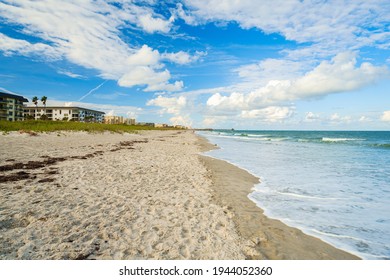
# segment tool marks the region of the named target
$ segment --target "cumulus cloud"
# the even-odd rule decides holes
[[[147,104],[149,106],[154,106],[161,107],[160,114],[171,114],[173,115],[170,119],[171,124],[176,125],[180,124],[181,125],[191,126],[192,122],[188,113],[186,109],[188,105],[186,97],[182,96],[178,97],[165,97],[160,95],[156,98],[148,101]]]
[[[187,101],[185,97],[184,96],[176,97],[165,97],[160,95],[156,98],[148,101],[146,105],[153,106],[157,106],[162,108],[162,109],[161,113],[178,114],[180,113],[183,108],[187,105]]]
[[[271,80],[264,86],[256,89],[246,94],[242,93],[234,92],[230,95],[224,96],[219,93],[213,94],[207,101],[207,105],[215,110],[240,110],[257,109],[305,98],[309,98],[323,96],[328,94],[356,90],[374,82],[384,75],[388,75],[390,71],[385,67],[377,67],[367,62],[363,63],[359,66],[356,65],[356,54],[349,52],[339,54],[329,61],[324,61],[312,70],[300,77],[290,80]]]
[[[321,95],[325,94],[349,91],[356,90],[374,82],[385,75],[389,74],[387,67],[377,67],[367,62],[362,63],[360,66],[356,66],[356,54],[352,52],[345,52],[337,55],[330,61],[324,61],[312,71],[308,72],[302,77],[296,80],[292,85],[291,92],[296,95],[301,96]]]
[[[129,65],[136,66],[149,66],[156,65],[158,64],[160,59],[160,55],[158,51],[154,50],[150,47],[146,45],[143,45],[140,49],[136,50],[133,54],[127,57],[126,61]]]
[[[37,56],[48,60],[65,59],[75,64],[91,69],[96,69],[102,78],[117,80],[120,86],[146,86],[145,91],[159,90],[172,91],[182,90],[183,86],[183,81],[170,81],[171,75],[161,62],[163,58],[159,52],[146,45],[140,48],[130,46],[121,39],[121,28],[129,24],[142,27],[144,31],[150,33],[157,32],[169,32],[173,18],[165,19],[146,6],[139,6],[132,2],[124,2],[119,6],[106,1],[99,0],[95,1],[67,2],[56,0],[28,1],[16,0],[0,2],[0,15],[5,21],[23,26],[22,33],[41,39],[43,43],[31,43],[25,40],[15,39],[0,33],[0,50],[6,55],[14,55]],[[192,59],[178,54],[178,60],[184,62]]]
[[[245,95],[241,93],[234,92],[229,96],[223,96],[219,93],[216,93],[211,96],[207,101],[206,105],[212,108],[218,108],[224,110],[231,110],[244,109],[249,107],[247,103],[247,99]]]
[[[385,122],[390,122],[390,111],[387,111],[383,112],[382,117],[381,115],[381,120]]]
[[[177,115],[169,119],[172,125],[183,125],[189,127],[193,126],[192,125],[192,122],[189,116],[187,115],[181,116],[183,115]]]
[[[240,117],[246,119],[256,119],[268,122],[275,122],[282,121],[290,117],[291,117],[294,112],[293,108],[288,107],[272,106],[261,109],[253,110],[243,110],[241,113]]]
[[[139,18],[139,24],[142,28],[144,30],[149,33],[160,32],[166,33],[170,31],[172,23],[172,20],[165,20],[161,18],[155,18],[150,14],[144,14],[146,15],[141,15]]]

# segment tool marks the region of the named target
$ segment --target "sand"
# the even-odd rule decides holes
[[[228,205],[228,209],[234,213],[234,219],[239,235],[246,240],[250,241],[256,252],[256,254],[246,257],[248,258],[277,260],[275,259],[296,260],[332,260],[357,259],[359,258],[346,252],[338,249],[324,242],[317,238],[304,234],[302,231],[284,224],[278,220],[268,218],[263,214],[263,210],[256,206],[253,202],[249,200],[248,195],[255,184],[259,183],[259,179],[246,171],[224,161],[205,156],[201,156],[201,160],[209,170],[212,176],[214,194],[214,198],[219,205]],[[205,140],[201,139],[199,143],[203,147],[202,151],[214,148]]]
[[[190,131],[148,131],[135,134],[116,134],[108,133],[92,134],[81,132],[51,133],[32,136],[15,132],[0,137],[0,259],[316,259],[354,259],[354,256],[334,248],[318,239],[310,237],[275,220],[267,219],[247,196],[252,186],[258,179],[240,169],[225,162],[202,156],[198,153],[213,146]]]

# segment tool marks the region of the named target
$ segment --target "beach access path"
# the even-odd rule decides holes
[[[225,162],[200,155],[201,151],[213,148],[211,144],[191,131],[143,131],[136,134],[69,132],[41,133],[36,136],[15,132],[0,136],[0,259],[206,259],[352,259],[356,257],[309,236],[276,220],[269,219],[262,214],[262,210],[246,197],[258,179],[245,171]]]

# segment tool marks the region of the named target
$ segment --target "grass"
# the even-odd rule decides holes
[[[175,129],[173,128],[156,128],[149,126],[132,125],[120,124],[112,124],[90,123],[75,122],[61,121],[38,121],[31,120],[27,121],[20,121],[16,122],[4,121],[0,121],[0,131],[7,132],[13,131],[36,132],[43,132],[66,131],[76,131],[99,132],[109,131],[111,132],[122,133],[127,132],[131,133],[135,133],[140,130],[160,130]]]

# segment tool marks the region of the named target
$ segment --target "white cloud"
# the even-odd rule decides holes
[[[247,82],[255,83],[257,84],[267,82],[271,79],[275,80],[279,80],[292,79],[297,77],[301,73],[308,68],[307,62],[289,60],[287,59],[277,59],[269,58],[255,63],[241,66],[237,69],[234,70],[240,78]]]
[[[205,117],[202,122],[204,126],[209,127],[211,127],[220,121],[215,117]]]
[[[86,78],[82,75],[73,73],[69,71],[65,70],[58,70],[57,73],[68,76],[68,77],[80,79]]]
[[[120,7],[102,0],[69,2],[56,0],[30,1],[17,0],[0,2],[0,17],[9,22],[23,26],[22,32],[28,35],[42,39],[46,43],[30,43],[25,40],[16,39],[0,34],[0,50],[7,55],[14,55],[37,56],[47,59],[66,59],[71,62],[86,68],[97,70],[102,78],[117,80],[120,86],[137,86],[146,85],[146,90],[179,90],[184,86],[182,81],[169,82],[171,77],[168,70],[160,70],[165,66],[160,62],[162,58],[159,52],[145,45],[140,48],[131,47],[121,39],[120,29],[127,25],[139,25],[147,32],[168,32],[173,18],[166,20],[145,6],[139,6],[132,2],[123,2]],[[133,73],[139,76],[140,80],[132,77]]]
[[[370,118],[366,116],[362,116],[359,118],[359,122],[364,123],[373,121],[370,119],[372,118]]]
[[[144,30],[149,33],[160,32],[167,33],[169,32],[171,28],[172,22],[171,20],[165,20],[160,18],[156,18],[154,17],[150,14],[144,14],[146,15],[141,15],[139,18],[139,26]]]
[[[362,63],[360,66],[356,66],[356,54],[349,52],[337,54],[331,61],[324,61],[313,70],[307,73],[302,77],[298,79],[294,82],[290,91],[297,96],[313,96],[341,92],[356,90],[372,83],[386,75],[390,75],[387,67],[377,67],[367,62]]]
[[[139,84],[144,85],[160,85],[165,83],[170,78],[170,74],[168,70],[160,72],[156,72],[151,68],[147,66],[137,66],[131,69],[118,80],[118,84],[121,86],[131,87]]]
[[[206,55],[206,53],[204,52],[200,52],[198,51],[193,55],[192,56],[186,52],[182,51],[180,51],[176,53],[166,53],[162,54],[162,58],[181,65],[188,64],[196,61],[200,59],[201,57]]]
[[[55,60],[60,59],[62,56],[62,52],[53,47],[47,44],[39,43],[32,44],[27,41],[23,40],[17,39],[12,38],[0,33],[0,49],[6,56],[19,55],[28,56],[32,54],[42,55],[49,60]]]
[[[335,113],[331,115],[327,120],[328,121],[332,124],[347,124],[351,122],[352,122],[352,120],[351,116],[341,116],[337,113]]]
[[[301,43],[308,42],[316,44],[316,48],[310,51],[332,50],[332,55],[342,49],[354,49],[364,46],[371,46],[375,44],[385,44],[390,41],[390,37],[386,23],[390,21],[390,4],[387,0],[365,1],[340,1],[336,0],[326,1],[285,1],[281,0],[269,1],[256,1],[244,0],[240,1],[230,0],[223,1],[217,0],[204,1],[200,0],[185,0],[186,12],[181,5],[177,7],[177,16],[181,17],[189,24],[195,25],[207,22],[222,22],[235,21],[243,28],[257,28],[267,33],[281,33],[286,39],[296,41]],[[374,28],[375,32],[367,31],[370,27]]]
[[[147,66],[156,65],[158,64],[160,59],[160,55],[158,51],[153,49],[146,45],[144,45],[134,53],[128,57],[126,62],[130,65],[135,66]]]
[[[180,125],[191,126],[192,122],[188,113],[186,110],[188,105],[187,99],[183,96],[177,97],[165,97],[160,95],[156,98],[148,101],[147,104],[149,106],[156,106],[161,107],[160,114],[171,114],[173,115],[170,119],[171,124],[175,125],[179,124]]]
[[[183,8],[183,4],[182,3],[178,3],[176,6],[176,10],[173,10],[173,13],[179,18],[183,19],[187,24],[192,25],[197,25],[199,21],[195,16],[193,16],[185,11]]]
[[[374,82],[385,75],[389,74],[387,67],[377,67],[367,62],[363,63],[359,66],[356,65],[355,53],[341,53],[336,56],[330,61],[324,61],[301,77],[290,80],[271,80],[264,86],[251,91],[247,94],[239,93],[235,92],[227,96],[223,96],[219,93],[214,94],[207,100],[207,106],[216,110],[240,110],[257,109],[301,99],[323,96],[328,94],[355,90],[361,88]]]
[[[308,122],[312,122],[320,119],[320,118],[319,114],[316,114],[312,112],[307,112],[305,116],[305,121]]]
[[[223,96],[219,93],[214,94],[208,99],[206,105],[212,108],[218,108],[224,110],[231,110],[244,109],[249,107],[247,104],[247,100],[245,95],[241,93],[234,92],[229,96]]]
[[[272,106],[261,109],[251,110],[243,110],[241,113],[240,117],[244,119],[256,119],[267,122],[277,122],[282,121],[292,116],[294,112],[293,108],[287,107]]]
[[[185,97],[184,96],[176,97],[164,97],[160,95],[156,98],[148,101],[147,104],[149,106],[157,106],[162,108],[162,109],[161,113],[178,114],[180,113],[183,108],[187,105],[187,101]]]
[[[390,122],[390,111],[384,111],[381,117],[381,120],[385,122]]]
[[[189,116],[187,115],[184,116],[178,115],[175,116],[169,119],[172,125],[183,125],[189,127],[193,126],[192,125],[192,122]]]
[[[113,110],[109,110],[111,111],[106,112],[106,116],[115,116],[115,111]]]

